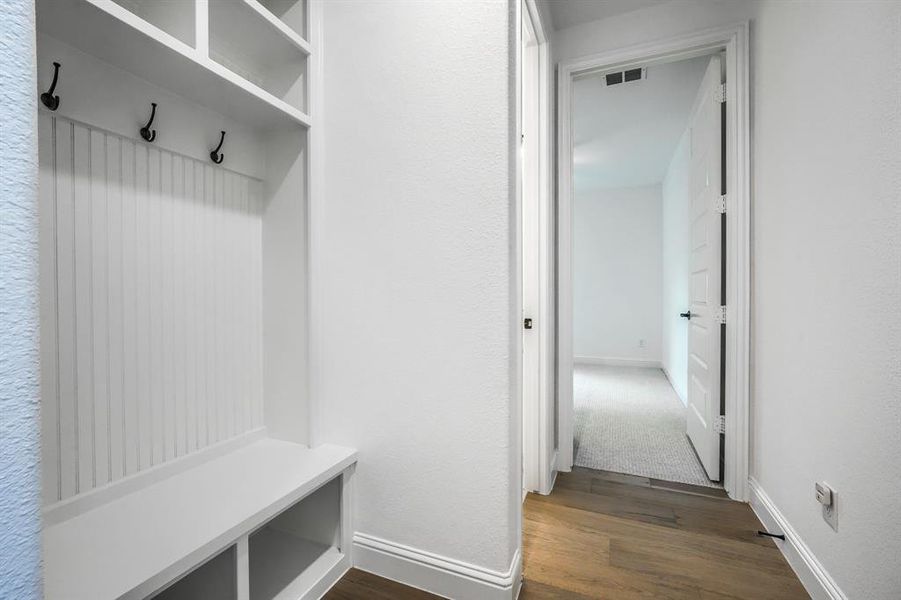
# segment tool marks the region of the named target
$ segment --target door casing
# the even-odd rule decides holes
[[[558,81],[557,99],[558,115],[557,148],[558,174],[557,205],[557,351],[558,437],[557,470],[570,471],[573,464],[573,372],[572,189],[572,91],[574,78],[591,72],[644,66],[724,52],[726,67],[726,181],[728,190],[726,220],[726,290],[727,322],[723,353],[725,357],[725,463],[724,486],[731,499],[748,501],[750,418],[749,410],[750,310],[750,173],[749,76],[749,23],[743,22],[732,25],[710,29],[560,62],[557,69]]]
[[[533,38],[531,45],[523,50],[522,63],[533,67],[534,81],[522,86],[522,93],[531,95],[530,102],[521,102],[523,129],[530,138],[526,140],[528,155],[521,156],[523,169],[519,173],[521,180],[521,216],[526,216],[534,226],[527,232],[520,217],[523,304],[525,312],[520,317],[533,319],[534,329],[522,332],[531,338],[528,343],[523,339],[522,412],[523,490],[549,494],[556,474],[554,387],[554,294],[552,283],[554,227],[551,200],[553,190],[550,175],[552,133],[549,107],[551,72],[548,38],[535,0],[522,0],[521,6],[523,26],[531,30],[522,34],[521,39]]]

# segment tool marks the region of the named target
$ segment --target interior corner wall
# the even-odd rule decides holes
[[[32,1],[9,2],[2,0],[0,4],[0,123],[0,301],[0,463],[0,597],[28,600],[41,598],[40,511],[40,429],[39,416],[38,291],[37,112],[36,99],[34,6]]]
[[[689,309],[690,245],[690,172],[689,137],[687,131],[682,137],[673,155],[662,185],[662,273],[661,362],[671,384],[683,403],[687,405],[688,321],[678,315]]]
[[[727,2],[687,0],[640,10],[558,31],[553,37],[556,61],[579,57],[751,19],[752,229],[751,368],[752,474],[805,546],[814,597],[895,599],[901,590],[897,558],[901,553],[901,504],[893,486],[901,477],[901,402],[901,312],[897,311],[901,288],[901,238],[899,98],[901,94],[901,3],[866,0],[854,2]],[[822,519],[813,492],[815,481],[826,481],[837,490],[839,530],[835,533]],[[820,584],[827,576],[835,585],[830,593]]]
[[[587,359],[591,362],[608,361],[634,361],[659,366],[661,358],[661,186],[657,184],[631,188],[586,190],[576,191],[573,212],[573,345],[576,362]]]
[[[511,436],[519,426],[515,347],[520,325],[512,306],[519,301],[514,282],[516,204],[513,93],[514,3],[500,2],[437,2],[363,0],[323,3],[323,114],[316,116],[324,138],[324,163],[311,219],[317,240],[312,248],[313,292],[314,441],[345,444],[360,449],[355,479],[354,526],[357,532],[409,548],[498,573],[509,573],[519,545],[520,446]]]

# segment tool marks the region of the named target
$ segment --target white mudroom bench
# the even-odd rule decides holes
[[[44,586],[46,600],[104,600],[118,598],[241,600],[295,600],[320,597],[350,566],[350,495],[356,451],[326,444],[311,399],[310,276],[313,131],[318,122],[320,2],[297,0],[36,0],[41,318],[41,387]]]
[[[263,437],[258,434],[234,440],[123,480],[47,509],[44,532],[45,596],[48,600],[103,600],[117,598],[206,598],[246,600],[318,598],[349,568],[350,529],[348,525],[351,480],[357,452],[330,444],[311,449],[299,444]]]

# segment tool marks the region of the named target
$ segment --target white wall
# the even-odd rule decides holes
[[[752,325],[752,473],[847,598],[897,599],[901,584],[896,558],[901,555],[901,502],[895,492],[901,475],[901,402],[901,327],[898,304],[901,293],[901,239],[899,99],[901,4],[889,2],[710,2],[685,0],[575,27],[555,33],[556,59],[579,56],[747,19],[752,20],[752,226],[753,236]],[[816,480],[827,480],[838,491],[839,531],[834,533],[822,520],[812,490]]]
[[[753,0],[720,2],[715,0],[677,0],[662,5],[633,11],[605,19],[585,23],[555,32],[552,38],[554,49],[554,60],[558,61],[595,54],[627,46],[674,36],[749,19],[755,15],[758,3]]]
[[[28,600],[41,598],[40,539],[40,475],[38,313],[38,282],[37,143],[34,11],[33,2],[1,0],[0,6],[0,89],[0,156],[0,597]]]
[[[511,52],[516,16],[506,2],[459,3],[386,1],[324,2],[324,115],[319,115],[325,146],[322,196],[313,208],[313,313],[314,433],[316,440],[347,444],[359,448],[354,526],[358,532],[499,573],[509,572],[520,539],[517,504],[521,499],[517,368],[519,328],[515,257],[515,151]]]
[[[623,359],[659,363],[661,357],[661,185],[651,185],[632,188],[576,190],[573,213],[573,298],[574,356],[578,359]],[[639,347],[639,340],[644,340],[645,346]]]
[[[687,368],[688,321],[678,315],[689,309],[690,241],[690,172],[689,137],[686,132],[682,137],[673,155],[662,184],[662,268],[661,361],[668,378],[682,402],[687,404]]]
[[[894,599],[901,597],[901,519],[901,498],[897,493],[901,476],[901,220],[901,109],[901,4],[894,2],[771,3],[762,4],[753,33],[753,165],[753,449],[752,473],[849,598]],[[825,525],[813,496],[814,481],[827,480],[838,491],[838,534]]]

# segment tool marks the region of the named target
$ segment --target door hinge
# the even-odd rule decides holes
[[[726,88],[726,84],[722,83],[716,91],[715,94],[715,98],[717,102],[722,103],[726,102],[727,96]]]
[[[727,211],[727,195],[723,195],[719,196],[715,199],[715,203],[714,210],[721,214],[725,214]]]
[[[727,320],[727,311],[725,305],[721,305],[714,310],[714,321],[720,325],[726,324]]]
[[[726,434],[726,415],[718,415],[714,424],[715,432],[719,434]]]

